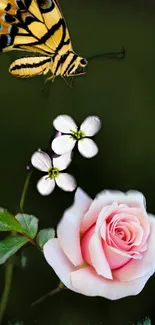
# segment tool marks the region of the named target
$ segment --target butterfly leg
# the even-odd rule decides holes
[[[52,80],[52,82],[54,82],[55,76],[56,75],[51,75],[50,77],[46,78],[45,83],[50,80]]]
[[[82,73],[77,73],[69,75],[69,77],[73,77],[77,76],[84,75],[87,73],[85,72],[80,72]]]
[[[69,87],[73,88],[72,83],[71,84],[66,80],[64,76],[62,76],[62,77],[66,83]],[[73,78],[72,77],[72,79],[73,79]]]

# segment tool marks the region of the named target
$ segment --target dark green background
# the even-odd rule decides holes
[[[0,158],[0,205],[15,213],[19,210],[20,193],[26,176],[25,168],[34,150],[38,148],[46,148],[53,133],[52,121],[59,114],[70,114],[79,124],[87,115],[96,114],[102,119],[103,125],[101,132],[95,137],[101,152],[92,160],[87,160],[76,154],[70,170],[75,175],[79,185],[93,197],[103,189],[119,189],[125,191],[129,189],[136,189],[143,192],[147,200],[147,208],[149,212],[155,213],[155,84],[155,3],[147,0],[139,1],[67,0],[61,0],[60,4],[69,27],[74,48],[81,56],[88,57],[94,54],[120,50],[123,45],[126,50],[126,58],[122,60],[107,60],[102,58],[89,62],[86,76],[74,78],[74,88],[69,88],[61,78],[56,78],[55,83],[49,82],[44,86],[43,76],[27,80],[17,79],[9,75],[8,70],[9,64],[22,53],[12,52],[0,55],[0,106]],[[150,279],[142,293],[135,297],[131,297],[112,302],[102,298],[90,298],[67,291],[48,299],[36,308],[30,309],[30,303],[58,285],[58,279],[41,255],[34,247],[25,248],[24,253],[27,257],[27,265],[23,271],[20,267],[15,268],[12,288],[4,325],[11,319],[23,319],[25,325],[100,325],[105,324],[126,325],[131,321],[135,322],[148,315],[152,316],[154,306],[153,299],[155,291],[155,277]],[[56,226],[61,217],[63,212],[71,203],[74,195],[57,190],[50,196],[46,198],[40,196],[36,189],[36,181],[41,175],[37,172],[33,176],[25,206],[26,212],[35,214],[40,220],[40,227]],[[0,288],[2,291],[4,279],[4,266],[0,270]]]

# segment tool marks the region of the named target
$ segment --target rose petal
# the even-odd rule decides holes
[[[136,251],[130,251],[132,252],[128,251],[124,251],[120,249],[115,247],[109,246],[109,249],[115,253],[122,256],[135,259],[142,259],[142,254],[141,256],[140,252]]]
[[[71,162],[72,158],[72,154],[73,153],[69,152],[65,154],[57,157],[53,158],[53,166],[59,169],[59,171],[65,170]]]
[[[144,231],[143,238],[142,240],[139,248],[144,245],[150,233],[150,227],[149,216],[150,216],[152,215],[148,215],[145,210],[145,213],[138,215],[139,220],[142,227]]]
[[[55,187],[55,183],[54,179],[50,179],[46,176],[48,175],[43,176],[40,180],[39,180],[37,184],[37,188],[40,194],[44,196],[51,194]]]
[[[44,152],[40,150],[41,151],[38,151],[34,152],[34,153],[31,158],[31,162],[34,167],[39,170],[43,171],[47,171],[52,165],[51,159],[48,154],[47,154]]]
[[[119,209],[118,212],[119,214],[119,210],[121,212],[120,213],[128,214],[129,212],[130,211],[130,214],[132,214],[132,216],[135,216],[139,221],[139,222],[141,225],[144,231],[143,238],[141,242],[140,246],[144,244],[146,240],[147,239],[150,232],[150,225],[148,221],[148,215],[144,209],[144,208],[142,209],[138,208],[134,208],[130,207],[130,208],[130,210],[129,209],[129,208],[125,209],[127,208],[120,209],[122,210]]]
[[[124,203],[122,204],[126,204],[130,207],[134,207],[146,209],[145,199],[142,193],[139,193],[141,192],[131,190],[125,193],[124,193],[120,191],[112,191],[104,190],[104,191],[100,193],[96,196],[95,200],[99,201],[99,204],[102,204],[102,207],[112,204],[113,202],[117,202],[119,204],[117,205]]]
[[[123,204],[128,204],[128,206],[139,207],[145,209],[145,199],[142,193],[135,191],[129,191],[125,193],[118,191],[109,191],[105,190],[97,195],[92,204],[89,210],[82,220],[81,231],[83,233],[91,226],[95,223],[98,218],[98,214],[101,212],[102,208],[103,208],[114,203],[118,206],[119,203],[120,207]]]
[[[74,291],[76,291],[72,286],[70,280],[70,273],[73,272],[75,268],[68,259],[63,252],[59,244],[59,243],[58,239],[54,238],[47,241],[43,248],[45,258],[48,263],[54,270],[58,277],[59,277],[66,287]]]
[[[125,264],[131,260],[131,257],[124,255],[119,254],[118,250],[117,252],[111,249],[111,247],[104,242],[103,243],[103,247],[105,255],[111,270],[113,270],[121,267],[125,265]]]
[[[127,251],[131,249],[130,248],[126,242],[124,241],[119,237],[115,235],[111,234],[108,236],[110,236],[110,240],[111,241],[107,240],[107,244],[110,246],[117,248],[121,250]]]
[[[115,246],[123,250],[130,250],[133,246],[138,250],[137,246],[141,244],[144,232],[141,226],[135,222],[132,221],[132,215],[131,217],[131,221],[130,218],[128,219],[128,223],[127,228],[130,233],[131,239],[130,237],[130,241],[123,239],[117,234],[119,228],[119,231],[123,230],[124,232],[122,224],[127,224],[127,220],[126,222],[120,222],[118,221],[117,225],[112,233],[107,226],[107,231],[109,231],[109,235],[111,240],[113,241],[114,245]],[[129,217],[129,215],[127,216]]]
[[[98,154],[98,148],[94,141],[91,139],[85,138],[78,141],[78,149],[82,156],[84,156],[86,158],[91,158]]]
[[[118,204],[115,202],[113,203],[109,206],[103,207],[100,212],[98,216],[98,218],[96,224],[96,232],[99,232],[101,227],[109,216],[114,214],[117,213]],[[114,216],[112,220],[115,218]]]
[[[139,248],[139,252],[144,252],[147,248],[147,241],[144,245]]]
[[[92,264],[94,267],[98,275],[102,275],[104,277],[108,279],[113,279],[112,273],[111,272],[110,267],[107,260],[105,255],[104,252],[101,240],[95,233],[91,238],[89,242],[89,249],[90,257]]]
[[[89,246],[89,242],[91,238],[94,234],[95,230],[95,225],[93,225],[93,226],[89,228],[89,229],[84,235],[81,239],[81,249],[83,258],[88,264],[92,266],[92,262],[90,257]]]
[[[143,237],[144,235],[144,231],[142,227],[138,224],[134,222],[133,223],[132,221],[130,226],[130,221],[129,219],[129,224],[128,229],[130,230],[131,234],[134,239],[133,243],[130,244],[130,247],[135,246],[139,246],[142,242]]]
[[[107,298],[111,300],[114,300],[129,296],[136,295],[140,293],[144,287],[149,278],[151,277],[154,272],[153,268],[144,276],[131,282],[121,282],[117,280],[109,280],[97,275],[93,269],[92,267],[85,267],[73,272],[70,274],[72,286],[82,294],[88,296],[99,296]]]
[[[70,116],[66,115],[60,115],[58,116],[54,119],[53,124],[56,130],[57,130],[63,133],[71,133],[73,129],[73,131],[75,131],[77,127],[76,123],[74,121]]]
[[[52,147],[52,149],[56,154],[61,155],[66,154],[68,152],[72,151],[72,150],[74,147],[76,143],[76,139],[75,141],[70,135],[63,135],[58,137],[53,140],[51,145]]]
[[[100,235],[102,239],[106,239],[106,222],[104,221],[100,228]]]
[[[113,271],[113,273],[114,277],[121,281],[131,281],[137,278],[142,277],[147,273],[153,268],[155,267],[155,241],[154,237],[155,231],[155,218],[151,216],[149,218],[151,227],[150,236],[148,237],[147,246],[147,250],[143,253],[141,261],[136,259],[132,260],[127,264],[121,268],[117,270]]]
[[[101,126],[101,119],[100,121],[99,117],[95,116],[88,116],[83,122],[81,125],[80,130],[87,136],[93,136],[100,130]]]
[[[102,225],[104,220],[103,219],[107,211],[108,215],[109,215],[110,212],[108,211],[112,211],[116,208],[113,207],[118,205],[114,203],[115,204],[111,207],[112,206],[107,206],[102,209],[102,205],[101,203],[96,200],[94,200],[90,206],[90,207],[86,214],[84,215],[81,226],[81,231],[82,235],[84,233],[97,221],[96,226],[99,229]],[[102,210],[102,215],[100,218],[100,212]]]
[[[58,226],[57,231],[58,236],[60,244],[62,248],[66,255],[69,259],[74,265],[79,265],[83,263],[83,260],[81,252],[80,241],[80,227],[81,221],[85,212],[86,212],[91,202],[91,200],[89,197],[82,189],[78,188],[75,194],[75,197],[73,205],[68,209],[65,212]]]
[[[133,239],[133,223],[131,226],[130,222],[124,221],[119,221],[114,230],[113,235],[114,236],[116,235],[121,240],[129,246],[132,243]],[[122,234],[122,236],[118,235],[121,234]],[[111,228],[109,231],[111,232]],[[134,235],[135,237],[135,234]]]

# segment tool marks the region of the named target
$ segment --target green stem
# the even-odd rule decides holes
[[[5,272],[5,283],[3,292],[0,302],[0,324],[2,324],[3,316],[4,318],[5,310],[6,310],[8,301],[11,288],[11,285],[13,273],[13,263],[10,263],[8,262],[5,267],[6,267]]]
[[[19,207],[20,205],[20,211],[23,212],[24,212],[24,205],[27,193],[30,180],[32,174],[32,170],[30,170],[26,178],[23,189],[21,196],[20,202]],[[21,234],[26,237],[30,241],[32,245],[33,245],[40,249],[42,252],[42,248],[41,250],[40,248],[33,239],[28,236],[24,233]]]
[[[43,296],[38,299],[32,303],[31,307],[33,307],[40,303],[42,303],[47,297],[52,296],[58,293],[63,289],[67,289],[61,281],[58,286],[59,287],[57,287],[51,291],[47,293]]]
[[[28,188],[30,180],[32,174],[32,170],[30,170],[26,178],[23,189],[21,196],[20,202],[20,206],[19,204],[21,212],[24,212],[24,209],[23,211],[25,201]]]
[[[40,249],[42,248],[38,245],[37,245],[36,241],[35,241],[26,234],[25,233],[21,233],[23,236],[27,238],[32,245],[39,249],[40,252],[43,253],[43,249]]]
[[[11,285],[12,281],[14,264],[9,262],[6,264],[5,273],[5,283],[3,293],[0,302],[0,324],[2,324],[2,321],[4,316],[8,301],[11,288]],[[20,208],[21,212],[25,212],[23,210],[26,196],[30,180],[31,174],[32,176],[32,171],[29,171],[29,172],[26,178],[21,196],[19,207],[20,205]],[[37,246],[34,242],[32,243]]]

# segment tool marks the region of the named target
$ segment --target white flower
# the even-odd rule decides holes
[[[77,186],[74,177],[67,173],[63,173],[59,172],[67,168],[71,161],[71,152],[51,159],[49,155],[39,149],[39,150],[32,155],[31,160],[32,165],[37,169],[41,171],[46,172],[46,175],[41,178],[38,182],[37,184],[37,188],[40,194],[44,195],[48,195],[51,194],[55,187],[56,183],[62,190],[67,191],[73,191],[76,187]]]
[[[56,154],[64,154],[72,150],[77,142],[78,142],[78,149],[81,154],[85,157],[87,158],[91,158],[95,156],[98,152],[98,148],[94,141],[88,137],[90,137],[94,136],[97,133],[101,127],[101,120],[96,116],[90,116],[85,119],[79,129],[73,119],[70,116],[66,115],[58,115],[53,122],[53,124],[56,130],[60,132],[65,134],[58,137],[53,140],[51,145],[53,150]]]

